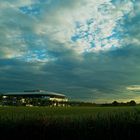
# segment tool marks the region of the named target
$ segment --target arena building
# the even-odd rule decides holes
[[[13,105],[17,106],[21,105],[28,106],[66,106],[67,102],[68,102],[68,98],[63,94],[55,93],[56,92],[51,92],[44,90],[26,90],[28,91],[18,92],[12,92],[2,93],[1,95],[1,99],[2,105]]]

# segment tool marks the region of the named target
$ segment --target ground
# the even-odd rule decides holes
[[[118,140],[123,139],[135,138],[136,136],[140,136],[139,132],[140,128],[140,109],[139,105],[134,107],[0,107],[0,126],[1,136],[20,139],[22,138],[27,139],[31,139],[36,138],[42,140],[47,139],[53,139],[56,137],[60,139],[60,140],[73,139],[79,140],[84,139],[106,139],[110,140],[114,139]]]

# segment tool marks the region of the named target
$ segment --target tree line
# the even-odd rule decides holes
[[[122,102],[114,101],[111,103],[104,103],[100,104],[89,102],[85,102],[75,101],[71,101],[67,102],[68,105],[73,106],[88,106],[86,107],[90,106],[88,107],[92,106],[90,107],[95,106],[136,106],[137,105],[135,101],[133,100],[132,100],[128,102]]]

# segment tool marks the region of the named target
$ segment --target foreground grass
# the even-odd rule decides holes
[[[140,128],[140,107],[65,107],[58,107],[54,108],[46,107],[0,107],[0,129],[1,135],[8,138],[9,136],[18,139],[22,138],[27,139],[31,139],[35,138],[40,139],[53,139],[57,137],[59,140],[63,139],[67,140],[68,139],[86,139],[84,140],[91,139],[106,139],[110,140],[115,139],[129,139],[129,138],[133,139],[138,136],[140,136],[139,132]]]

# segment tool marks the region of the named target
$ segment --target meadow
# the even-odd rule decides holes
[[[56,138],[60,140],[65,140],[70,139],[77,140],[100,139],[114,140],[127,139],[134,139],[138,136],[140,136],[140,106],[135,106],[133,107],[0,107],[0,136],[6,139],[10,138],[19,139],[34,139],[34,138],[39,140],[54,139]]]

